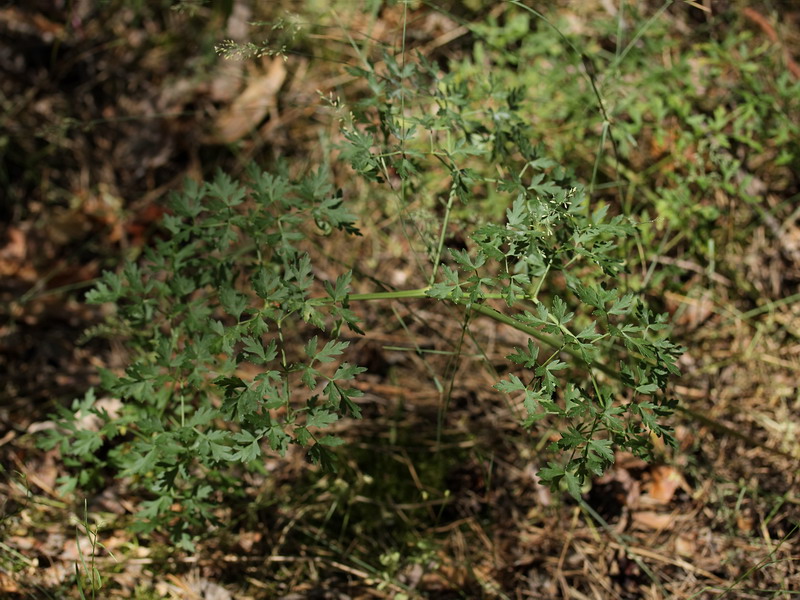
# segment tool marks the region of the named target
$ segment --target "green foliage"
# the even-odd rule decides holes
[[[123,477],[148,494],[137,520],[138,531],[168,530],[180,547],[190,549],[195,535],[215,519],[215,508],[226,499],[242,494],[241,475],[247,469],[259,469],[263,452],[284,454],[291,444],[305,448],[310,459],[328,469],[335,469],[334,448],[343,440],[320,432],[345,416],[359,417],[358,391],[348,386],[364,369],[342,360],[349,343],[338,338],[343,327],[362,335],[350,302],[421,296],[462,307],[468,320],[475,313],[506,323],[532,336],[525,348],[516,348],[507,356],[513,369],[495,388],[520,399],[525,408],[524,427],[556,426],[563,433],[550,449],[556,454],[540,474],[544,481],[578,496],[583,483],[612,465],[616,446],[647,457],[652,433],[672,441],[663,419],[672,406],[664,391],[680,350],[665,337],[666,317],[652,313],[644,298],[624,288],[625,240],[637,227],[630,219],[593,200],[573,174],[533,141],[524,91],[493,79],[470,85],[458,71],[447,74],[421,56],[411,61],[388,54],[348,70],[366,82],[371,93],[348,106],[341,121],[344,140],[339,154],[379,197],[392,199],[403,213],[411,198],[426,197],[428,209],[442,215],[437,234],[421,241],[429,257],[424,290],[350,295],[351,272],[342,273],[335,281],[322,280],[315,270],[307,239],[323,235],[358,236],[357,220],[323,168],[295,178],[284,165],[269,174],[254,168],[240,182],[221,172],[208,183],[188,182],[182,192],[173,196],[164,224],[167,235],[117,273],[107,272],[86,300],[116,306],[108,326],[128,347],[131,361],[124,372],[102,372],[103,394],[123,401],[117,415],[102,409],[93,391],[61,413],[61,429],[50,432],[43,445],[59,448],[74,473],[62,480],[63,491],[100,484],[107,475]],[[488,200],[505,210],[498,219],[476,223],[466,248],[447,248],[445,242],[456,211]],[[491,44],[507,44],[528,30],[511,19],[512,30],[491,40]],[[86,415],[95,415],[97,427],[86,427]]]
[[[621,291],[620,275],[626,270],[619,246],[634,230],[633,222],[620,215],[608,217],[608,205],[593,205],[584,189],[569,173],[530,142],[531,132],[524,117],[524,95],[520,89],[505,90],[490,80],[485,84],[467,85],[455,75],[441,75],[421,58],[419,67],[402,66],[386,55],[387,76],[379,81],[371,70],[353,71],[368,79],[377,96],[362,103],[346,136],[353,143],[343,151],[355,169],[368,179],[387,179],[391,169],[400,174],[410,191],[400,190],[398,201],[423,191],[411,176],[444,165],[449,175],[447,200],[442,199],[446,216],[455,200],[465,205],[487,195],[508,207],[503,221],[480,224],[472,234],[470,251],[450,249],[448,259],[438,271],[439,248],[432,247],[431,258],[436,279],[425,293],[432,298],[455,303],[489,316],[497,316],[486,301],[502,298],[508,308],[506,322],[552,346],[550,355],[541,361],[535,342],[507,357],[528,369],[525,380],[514,374],[495,386],[503,393],[523,395],[528,427],[543,419],[561,419],[566,431],[553,447],[570,457],[565,465],[544,469],[540,474],[545,481],[556,484],[565,477],[572,493],[589,477],[602,473],[613,461],[612,444],[647,455],[650,433],[672,440],[660,419],[672,407],[663,395],[669,376],[679,373],[674,363],[681,350],[662,336],[667,317],[653,314],[642,297]],[[579,385],[569,364],[560,359],[568,356],[584,368]],[[415,92],[412,98],[395,91],[402,81]],[[557,276],[566,283],[559,292],[553,282]],[[423,107],[432,105],[439,107],[433,115]],[[374,113],[366,109],[377,111],[381,121],[374,126]],[[620,394],[627,396],[623,407],[619,402]]]
[[[88,586],[90,593],[88,597],[96,598],[98,592],[103,588],[104,582],[95,560],[98,547],[105,548],[98,540],[98,533],[96,528],[91,528],[89,524],[88,506],[84,502],[84,518],[76,527],[76,544],[79,555],[79,560],[75,565],[76,586],[81,599],[86,600],[87,596],[83,586]],[[81,527],[89,545],[89,551],[88,562],[81,545],[80,540]]]
[[[723,237],[724,229],[715,226],[737,202],[762,205],[763,182],[775,180],[774,172],[798,166],[800,131],[796,115],[800,105],[800,85],[781,64],[780,49],[734,23],[724,22],[724,13],[691,31],[677,29],[686,19],[670,13],[679,7],[667,1],[657,14],[646,3],[621,6],[618,18],[594,18],[590,10],[571,22],[564,16],[552,15],[551,27],[530,10],[520,10],[500,23],[490,20],[470,25],[476,39],[471,56],[450,65],[452,75],[459,80],[481,79],[489,71],[502,88],[523,87],[533,108],[528,111],[531,139],[545,140],[550,158],[567,167],[574,168],[583,181],[591,181],[592,191],[622,192],[626,214],[641,216],[644,245],[657,245],[657,230],[695,231],[698,235],[686,236],[685,245],[704,258],[708,252],[706,245],[710,237]],[[598,94],[605,110],[601,112]]]
[[[62,482],[64,491],[88,484],[109,471],[132,479],[155,498],[143,504],[141,527],[144,532],[167,525],[176,512],[186,516],[172,533],[188,545],[188,529],[212,517],[212,510],[222,497],[241,491],[235,471],[253,466],[262,453],[262,443],[275,452],[284,453],[290,444],[309,446],[312,459],[331,465],[328,447],[336,443],[317,432],[344,414],[360,414],[354,400],[361,393],[346,386],[362,369],[343,363],[333,372],[321,368],[341,356],[348,343],[332,340],[322,345],[314,336],[305,346],[306,356],[289,360],[283,335],[304,321],[326,332],[345,324],[357,329],[355,315],[343,303],[350,276],[345,274],[329,287],[330,299],[312,299],[314,280],[310,257],[296,246],[307,235],[302,227],[310,222],[357,235],[351,216],[341,208],[341,198],[320,173],[312,173],[300,181],[291,181],[281,168],[275,175],[252,170],[246,185],[221,173],[207,185],[188,182],[183,192],[173,197],[165,226],[171,235],[148,250],[140,264],[128,263],[119,275],[108,271],[86,300],[93,303],[114,303],[117,308],[112,320],[118,335],[124,335],[131,354],[130,365],[122,374],[103,372],[104,392],[124,400],[118,416],[97,408],[93,391],[62,414],[65,430],[53,433],[44,445],[59,445],[66,460],[83,468]],[[101,421],[97,430],[84,428],[70,416],[93,414]],[[249,379],[237,372],[246,363],[259,366],[259,374]],[[105,444],[111,446],[106,456],[97,452]]]

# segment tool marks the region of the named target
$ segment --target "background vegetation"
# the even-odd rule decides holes
[[[0,252],[3,380],[1,590],[11,597],[436,598],[789,598],[798,587],[797,406],[799,264],[800,80],[797,9],[789,2],[554,2],[265,3],[115,2],[1,8],[0,177],[4,239]],[[240,474],[237,491],[203,505],[216,524],[205,536],[142,532],[133,518],[153,498],[141,484],[148,476],[114,478],[112,440],[90,449],[98,468],[88,470],[69,461],[76,445],[40,445],[56,431],[52,416],[101,382],[98,373],[120,374],[132,359],[131,333],[109,335],[109,306],[84,304],[85,292],[106,269],[117,274],[124,259],[141,265],[178,228],[166,198],[190,180],[211,180],[219,168],[241,182],[253,167],[294,177],[323,170],[346,199],[362,237],[328,236],[330,214],[301,226],[317,279],[333,281],[348,267],[355,271],[353,293],[425,288],[431,275],[418,267],[439,249],[475,250],[469,231],[506,219],[509,197],[489,180],[523,151],[522,139],[539,160],[529,174],[546,195],[561,181],[584,187],[592,204],[639,224],[615,251],[627,259],[614,285],[672,316],[668,335],[686,349],[668,397],[676,399],[675,448],[656,441],[656,462],[618,451],[611,470],[586,482],[577,499],[547,490],[538,479],[563,431],[557,421],[526,430],[522,399],[492,388],[508,367],[505,357],[529,339],[513,327],[420,297],[349,305],[369,337],[347,332],[344,359],[367,368],[353,383],[362,420],[339,420],[330,430],[347,443],[334,449],[340,467],[334,474],[309,463],[302,447],[262,455],[259,469]],[[394,138],[412,124],[406,107],[432,135],[399,145],[401,161],[372,165],[358,132]],[[540,291],[549,304],[575,284],[555,273]],[[295,323],[285,350],[300,356],[312,329]],[[452,201],[454,173],[469,178],[470,203]],[[108,414],[121,410],[114,394],[96,399]],[[444,161],[432,156],[413,158],[433,146],[448,149]],[[56,490],[66,477],[81,485],[66,495]],[[587,285],[600,276],[587,268],[578,275]],[[81,428],[100,427],[84,412]],[[353,177],[358,170],[383,188]],[[411,168],[422,174],[406,185]]]

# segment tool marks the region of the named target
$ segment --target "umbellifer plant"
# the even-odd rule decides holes
[[[359,418],[358,391],[348,384],[365,369],[339,360],[348,344],[339,338],[343,327],[364,336],[352,304],[422,297],[463,307],[464,318],[489,317],[528,334],[529,342],[506,357],[515,366],[495,387],[500,392],[521,398],[526,412],[523,427],[558,426],[561,436],[550,449],[558,451],[538,474],[544,482],[578,496],[585,481],[613,464],[615,446],[647,457],[653,434],[671,440],[662,418],[673,408],[665,392],[680,349],[663,336],[667,317],[652,313],[643,297],[624,291],[624,240],[636,227],[624,215],[609,216],[609,205],[595,205],[582,186],[529,139],[524,92],[455,80],[421,57],[400,62],[387,53],[379,70],[370,62],[350,71],[365,82],[369,93],[339,114],[344,141],[337,154],[365,181],[374,196],[393,203],[401,214],[410,198],[429,197],[426,207],[442,215],[436,234],[423,242],[428,259],[427,285],[420,289],[351,294],[352,271],[344,271],[334,280],[321,280],[315,273],[307,240],[313,236],[360,236],[356,218],[344,200],[353,190],[336,189],[328,166],[294,177],[285,164],[268,173],[253,166],[240,182],[221,172],[209,183],[189,182],[172,197],[163,223],[166,234],[118,272],[106,272],[86,301],[115,305],[105,329],[126,342],[131,362],[123,372],[102,371],[102,394],[123,401],[117,414],[109,415],[93,390],[60,415],[60,429],[52,430],[43,443],[50,448],[59,445],[66,464],[75,468],[62,481],[64,491],[97,485],[110,473],[147,492],[136,525],[141,532],[167,528],[180,546],[191,548],[193,536],[211,520],[220,499],[241,492],[241,470],[260,467],[263,452],[283,454],[292,443],[304,447],[312,461],[334,469],[336,447],[344,441],[324,429],[344,416]],[[464,249],[446,248],[445,239],[457,212],[469,204],[487,214],[504,205],[504,217],[478,223]],[[86,414],[95,414],[100,426],[84,428]],[[313,328],[298,353],[295,338]]]

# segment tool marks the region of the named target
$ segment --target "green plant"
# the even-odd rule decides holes
[[[36,569],[36,561],[25,555],[4,541],[9,537],[10,533],[21,519],[23,510],[32,496],[26,477],[21,473],[16,471],[9,473],[4,465],[0,464],[0,474],[10,487],[16,488],[15,494],[6,494],[0,503],[0,569],[3,573],[16,575],[28,569]],[[19,502],[23,498],[25,502]]]
[[[291,444],[305,448],[311,461],[335,469],[335,447],[344,441],[323,431],[343,416],[360,417],[359,392],[348,384],[365,369],[342,360],[349,344],[339,338],[344,328],[365,336],[352,303],[423,298],[458,306],[466,327],[477,316],[489,317],[530,335],[528,343],[507,356],[516,369],[495,386],[499,392],[523,399],[526,428],[546,423],[562,432],[550,449],[563,454],[540,471],[541,479],[578,497],[585,482],[612,464],[615,445],[648,456],[651,434],[672,440],[663,420],[673,405],[664,392],[680,349],[663,336],[667,317],[653,313],[644,298],[624,289],[625,259],[620,242],[635,231],[635,223],[592,199],[572,175],[532,142],[525,96],[520,88],[507,89],[493,81],[472,85],[420,57],[384,54],[380,62],[367,58],[348,70],[366,84],[368,92],[339,113],[344,140],[338,153],[363,180],[373,198],[391,202],[402,216],[413,198],[424,198],[423,209],[440,218],[437,229],[422,233],[418,254],[426,258],[423,288],[351,294],[352,270],[327,280],[315,272],[311,240],[320,236],[361,235],[345,199],[354,191],[335,188],[328,165],[297,175],[281,164],[269,174],[253,167],[240,182],[221,172],[210,183],[187,182],[183,191],[173,196],[164,223],[166,236],[117,273],[107,272],[86,300],[115,306],[104,331],[126,341],[131,361],[123,373],[101,371],[103,393],[123,401],[117,412],[107,410],[92,391],[59,414],[61,425],[42,442],[46,448],[58,446],[72,474],[62,478],[62,491],[102,484],[106,476],[124,477],[148,495],[137,518],[136,531],[168,530],[179,546],[191,550],[195,536],[208,523],[217,523],[226,500],[243,495],[242,471],[263,469],[262,452],[285,453]],[[477,223],[464,248],[446,247],[457,210],[487,200],[505,208],[503,218]],[[94,428],[83,417],[96,416]]]
[[[740,203],[762,212],[764,183],[773,181],[787,165],[797,165],[798,145],[797,109],[800,86],[780,64],[780,48],[747,30],[742,21],[725,22],[725,18],[741,19],[739,9],[699,25],[690,32],[675,30],[685,19],[670,13],[679,7],[673,0],[666,0],[656,12],[651,5],[621,5],[616,18],[590,11],[569,21],[565,14],[553,16],[549,27],[531,9],[517,11],[500,23],[491,19],[469,25],[476,37],[470,57],[451,64],[451,74],[462,79],[476,79],[489,70],[503,88],[524,87],[535,110],[530,112],[531,138],[545,140],[550,158],[575,171],[597,196],[621,196],[625,214],[641,219],[640,233],[645,248],[657,248],[663,235],[669,238],[670,249],[679,243],[702,262],[714,263],[709,238],[720,248],[731,234],[718,223]],[[598,110],[586,110],[596,104],[600,93],[608,119]],[[577,75],[584,70],[593,77]]]
[[[96,527],[92,528],[89,523],[88,505],[84,500],[84,518],[76,524],[76,534],[75,539],[80,561],[75,564],[75,572],[76,584],[80,598],[84,600],[87,598],[84,586],[88,585],[90,596],[93,600],[104,585],[103,578],[96,563],[97,547],[104,548],[103,544],[98,541],[98,532]],[[89,543],[90,548],[88,564],[80,542],[81,528]],[[83,568],[83,575],[80,573]]]

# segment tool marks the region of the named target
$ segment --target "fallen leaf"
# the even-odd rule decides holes
[[[92,413],[82,411],[76,414],[76,424],[77,428],[96,432],[99,431],[103,424],[101,418]],[[111,419],[117,418],[121,411],[123,405],[119,398],[104,397],[98,400],[94,403],[94,408],[100,411],[105,410]]]
[[[628,453],[618,452],[615,456],[614,468],[608,471],[602,476],[594,480],[594,485],[605,486],[614,496],[617,503],[629,507],[635,507],[641,495],[641,488],[639,480],[639,475],[646,466],[644,461]]]
[[[0,592],[8,594],[15,594],[20,593],[20,589],[14,582],[10,577],[0,572]]]
[[[231,143],[240,139],[253,129],[258,126],[267,114],[269,109],[276,106],[276,96],[286,77],[286,69],[282,59],[276,56],[271,62],[266,73],[251,78],[243,92],[226,109],[222,110],[215,123],[216,134],[213,140],[218,143]]]
[[[672,499],[677,489],[685,485],[681,474],[673,467],[665,465],[655,466],[651,471],[651,480],[646,487],[646,498],[656,504],[668,504]]]
[[[679,535],[675,540],[675,549],[677,554],[686,557],[691,557],[695,555],[696,549],[695,539],[686,535]]]
[[[13,440],[17,437],[17,435],[16,431],[10,430],[1,438],[0,439],[0,447],[1,447],[6,444]]]
[[[33,281],[38,278],[38,274],[26,260],[28,253],[28,247],[25,233],[17,227],[9,226],[6,231],[8,239],[7,243],[0,249],[0,275],[4,276],[13,277],[26,281]]]
[[[92,556],[96,556],[95,552],[96,548],[93,548],[92,541],[88,536],[82,535],[77,535],[75,539],[67,539],[58,557],[61,561],[71,563],[77,562],[81,560],[90,560]]]
[[[634,523],[644,528],[650,529],[663,530],[670,528],[674,522],[674,515],[667,513],[658,513],[654,511],[637,511],[632,514],[632,518]]]
[[[12,31],[40,37],[44,42],[51,42],[57,38],[62,38],[64,34],[64,26],[48,19],[42,15],[37,13],[32,14],[16,8],[5,8],[0,10],[0,23]]]
[[[737,527],[742,533],[749,533],[753,530],[754,522],[753,518],[748,515],[744,514],[739,514],[736,519]]]
[[[240,532],[237,539],[239,545],[245,553],[249,553],[253,550],[254,545],[262,539],[262,534],[259,532]]]
[[[184,576],[179,576],[172,574],[167,575],[167,579],[172,583],[163,583],[157,589],[163,593],[165,591],[173,598],[180,598],[184,600],[232,600],[232,594],[223,587],[216,583],[200,576],[196,573],[192,572]]]

